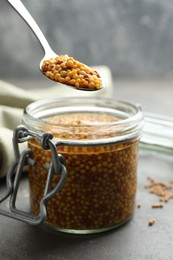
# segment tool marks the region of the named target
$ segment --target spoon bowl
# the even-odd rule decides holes
[[[43,58],[40,63],[40,69],[41,71],[45,76],[49,74],[50,76],[52,72],[45,73],[42,68],[44,61],[48,61],[56,58],[58,55],[53,51],[44,35],[43,34],[39,27],[31,15],[23,4],[20,0],[7,0],[7,1],[14,9],[14,10],[18,12],[18,13],[32,30],[39,41],[42,47],[45,54]],[[78,86],[77,88],[75,85],[67,84],[66,80],[63,84],[68,86],[79,90],[91,91],[95,90],[93,91],[99,90],[103,88],[103,87],[100,83],[100,86],[96,88],[82,87]],[[54,80],[53,76],[49,77],[47,77],[59,83],[62,83],[57,80]],[[99,74],[97,72],[98,78],[100,78]],[[87,65],[82,64],[85,66]]]

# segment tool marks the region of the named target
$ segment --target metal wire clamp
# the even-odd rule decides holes
[[[9,169],[6,178],[6,183],[7,189],[5,193],[0,198],[0,204],[7,199],[9,199],[9,209],[0,209],[0,214],[32,225],[38,225],[44,222],[47,215],[46,209],[48,200],[52,198],[52,197],[59,192],[65,182],[67,176],[66,171],[65,160],[62,155],[58,155],[56,145],[52,142],[53,136],[51,133],[47,132],[41,135],[40,135],[28,130],[27,128],[20,124],[14,131],[13,136],[13,146],[15,158],[14,162]],[[18,190],[24,167],[28,165],[34,166],[36,163],[32,157],[32,152],[28,147],[20,154],[19,148],[19,144],[29,140],[30,138],[35,138],[39,141],[41,145],[44,150],[50,150],[52,154],[52,159],[50,165],[49,163],[47,178],[43,197],[40,202],[40,210],[38,215],[36,216],[16,208],[16,201]],[[51,185],[54,174],[60,175],[60,179],[56,185],[52,190]]]

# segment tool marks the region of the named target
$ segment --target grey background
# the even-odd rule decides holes
[[[173,79],[173,0],[94,0],[90,1],[82,0],[23,0],[23,2],[36,20],[55,52],[62,54],[66,53],[83,62],[89,65],[99,65],[103,64],[110,67],[114,78],[133,79]],[[1,0],[0,5],[0,57],[1,61],[0,66],[0,79],[6,79],[13,77],[19,78],[26,77],[37,77],[39,74],[38,65],[43,55],[39,43],[31,31],[18,15],[5,0]]]

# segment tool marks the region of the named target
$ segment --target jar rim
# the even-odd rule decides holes
[[[131,136],[135,137],[140,135],[141,130],[143,126],[143,115],[142,110],[139,104],[135,105],[125,101],[117,100],[109,98],[83,97],[67,97],[65,98],[61,98],[41,99],[33,102],[27,106],[24,110],[22,122],[31,130],[39,132],[43,132],[42,130],[46,124],[50,124],[50,126],[55,126],[70,127],[70,126],[78,128],[91,126],[92,127],[116,127],[122,130],[122,128],[124,129],[123,134],[129,137]],[[120,114],[122,116],[120,120],[118,120],[111,122],[107,122],[96,124],[92,122],[88,124],[84,124],[78,125],[80,124],[49,123],[42,119],[48,111],[52,109],[56,108],[56,111],[60,111],[63,106],[68,110],[76,105],[79,110],[79,108],[92,106],[97,110],[103,108],[103,110],[111,113],[115,112]],[[122,141],[122,133],[118,134]]]
[[[141,107],[139,104],[134,105],[134,104],[124,101],[120,100],[116,100],[108,98],[99,98],[99,101],[95,98],[85,97],[80,97],[80,101],[93,101],[97,100],[97,103],[95,107],[99,107],[100,102],[102,102],[102,101],[107,103],[111,102],[111,104],[117,104],[118,106],[122,105],[120,106],[126,107],[133,112],[133,115],[128,116],[127,111],[126,116],[126,118],[124,113],[124,119],[120,119],[112,122],[97,123],[91,122],[87,124],[83,124],[80,126],[98,126],[107,125],[105,126],[114,125],[118,125],[122,123],[127,123],[131,121],[139,121],[143,119],[143,115]],[[39,113],[37,112],[40,112],[39,109],[46,108],[47,111],[47,106],[57,103],[67,101],[73,101],[77,100],[77,105],[80,105],[78,97],[68,97],[66,98],[59,98],[41,99],[33,102],[28,105],[24,110],[23,116],[25,120],[26,115],[27,116],[31,118],[36,122],[41,123],[46,123],[58,125],[76,126],[78,127],[81,125],[77,124],[62,123],[58,123],[46,122],[44,121],[38,117]],[[111,109],[105,109],[105,107],[104,106],[104,111],[111,114],[111,110],[115,110],[115,108]],[[70,105],[66,107],[69,108],[73,108]],[[84,103],[80,103],[83,104],[85,108],[86,107]],[[62,112],[58,108],[58,112]],[[34,117],[36,113],[37,117]],[[99,112],[99,108],[97,111]],[[74,110],[71,111],[74,112]]]

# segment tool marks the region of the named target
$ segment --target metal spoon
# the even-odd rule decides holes
[[[49,44],[39,27],[31,15],[23,4],[20,0],[7,0],[11,5],[18,13],[23,19],[30,27],[39,41],[42,47],[45,54],[44,58],[41,60],[40,64],[40,68],[41,72],[45,75],[42,70],[42,65],[44,60],[48,60],[57,56],[58,56],[52,49]],[[91,91],[92,90],[99,90],[103,88],[103,86],[102,86],[98,89],[81,88],[77,88],[73,86],[69,85],[66,86],[68,86],[76,89],[83,90]],[[64,83],[63,85],[65,85]]]

